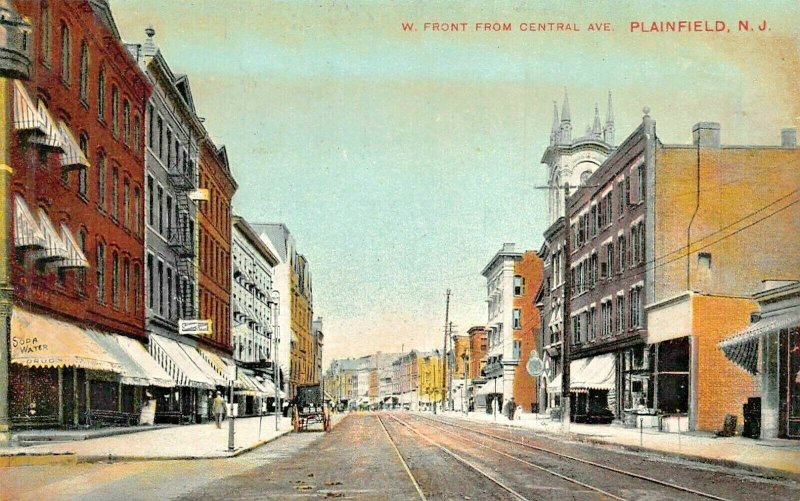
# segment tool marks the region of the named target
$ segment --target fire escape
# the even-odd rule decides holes
[[[194,162],[188,159],[188,155],[184,155],[182,163],[175,161],[169,168],[169,175],[176,197],[176,218],[175,225],[170,231],[169,245],[175,253],[177,258],[177,270],[179,278],[179,287],[177,291],[181,319],[196,319],[195,302],[195,283],[196,279],[195,266],[195,229],[191,211],[192,202],[189,195],[195,188]]]

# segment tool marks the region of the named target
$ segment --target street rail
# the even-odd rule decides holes
[[[405,422],[394,416],[390,416],[392,419],[408,429],[412,432],[458,461],[475,471],[513,496],[521,501],[531,501],[492,475],[491,475],[478,466],[449,449],[439,444],[422,434]],[[382,425],[384,424],[379,416]]]
[[[480,430],[439,419],[435,419],[425,416],[415,416],[421,419],[469,431],[476,434],[517,445],[520,445],[526,448],[550,454],[562,458],[571,460],[623,475],[653,483],[702,497],[719,501],[729,501],[728,499],[669,482],[644,475],[624,470],[611,466],[580,458],[542,447],[496,435]],[[440,427],[434,427],[443,431],[448,431]]]
[[[410,469],[394,441],[380,417],[376,416],[392,447],[396,453],[409,477],[413,484],[422,501],[428,501],[420,486],[416,480]]]
[[[545,467],[517,457],[476,441],[467,438],[459,435],[459,439],[466,441],[487,449],[502,456],[516,461],[538,470],[543,471],[568,482],[598,493],[609,498],[619,501],[627,501],[626,499],[615,495],[604,490],[580,481],[572,477],[567,476]],[[452,432],[443,428],[436,426],[431,427],[437,429],[450,433]],[[418,434],[420,433],[408,425],[404,423],[411,430]],[[423,437],[429,440],[428,437]]]

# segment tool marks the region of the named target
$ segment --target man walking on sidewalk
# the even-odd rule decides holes
[[[217,391],[215,397],[212,402],[212,412],[214,415],[217,429],[221,429],[222,420],[224,416],[225,410],[225,402],[221,395],[221,391]]]

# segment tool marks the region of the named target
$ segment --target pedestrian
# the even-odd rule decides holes
[[[513,420],[514,419],[514,415],[517,407],[513,397],[511,397],[507,402],[507,404],[506,415],[509,420]]]
[[[214,416],[217,428],[221,430],[221,425],[225,412],[225,402],[221,395],[221,391],[217,391],[215,397],[212,402],[212,412]]]

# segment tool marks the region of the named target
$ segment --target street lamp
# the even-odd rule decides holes
[[[270,297],[269,304],[271,308],[273,328],[274,351],[273,352],[273,383],[275,390],[275,430],[279,431],[280,414],[282,410],[281,404],[282,404],[280,395],[281,389],[281,373],[279,365],[279,327],[277,317],[280,312],[280,292],[272,289]]]
[[[13,287],[10,276],[10,258],[12,246],[11,238],[10,217],[12,210],[10,204],[9,189],[12,172],[10,165],[11,103],[7,79],[28,79],[31,65],[29,53],[31,25],[13,8],[10,0],[0,0],[0,112],[3,116],[0,120],[0,195],[0,447],[8,446],[10,442],[9,396],[10,346],[9,340],[11,332],[10,324],[13,304]]]

